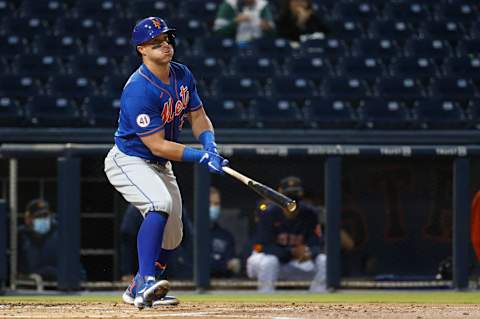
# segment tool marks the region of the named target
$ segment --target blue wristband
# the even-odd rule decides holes
[[[203,157],[206,152],[204,151],[198,150],[194,148],[185,146],[184,151],[182,155],[182,161],[197,162]]]
[[[207,149],[212,146],[216,148],[215,137],[213,132],[209,130],[206,130],[201,133],[198,138],[204,149]]]

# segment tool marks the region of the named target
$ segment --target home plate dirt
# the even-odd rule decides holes
[[[457,318],[480,318],[480,305],[460,305],[404,304],[340,304],[318,303],[273,303],[231,302],[183,302],[177,306],[167,306],[159,308],[149,308],[140,311],[133,307],[122,303],[108,302],[94,302],[60,303],[53,304],[20,302],[4,302],[0,304],[0,318],[46,318],[50,319],[61,318],[265,318],[278,319],[311,318],[383,318],[387,319],[406,318],[420,319],[431,318],[439,319],[444,318],[452,319]]]

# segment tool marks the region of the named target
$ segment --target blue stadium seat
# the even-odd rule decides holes
[[[279,74],[278,69],[277,62],[273,59],[268,57],[248,56],[241,56],[233,59],[231,63],[233,68],[234,73],[241,76],[252,77],[260,79],[264,79],[268,77],[272,77]]]
[[[196,42],[200,49],[198,50],[210,56],[213,56],[227,60],[233,56],[235,56],[238,54],[238,50],[237,45],[234,39],[226,37],[213,36],[211,37],[207,37],[201,40]]]
[[[22,76],[29,76],[38,78],[42,78],[45,80],[50,76],[58,75],[66,72],[63,68],[59,57],[55,56],[47,55],[23,55],[17,57],[14,64],[15,66],[15,73]]]
[[[373,98],[360,101],[359,110],[360,116],[365,127],[373,129],[404,129],[410,127],[410,121],[408,111],[403,102],[395,100],[389,100],[381,98]]]
[[[217,10],[219,5],[219,1],[215,1],[207,0],[208,1],[200,0],[184,0],[181,5],[182,13],[189,17],[202,17],[202,20],[206,21],[210,27],[211,27],[216,16]]]
[[[380,59],[376,59],[375,57],[357,56],[359,57],[351,57],[343,58],[339,63],[339,74],[345,76],[349,76],[357,78],[363,78],[370,81],[374,81],[376,78],[384,75],[384,67]]]
[[[358,56],[370,56],[379,58],[383,60],[387,60],[397,56],[401,56],[402,54],[401,50],[395,41],[388,39],[380,39],[377,38],[373,39],[358,39],[354,41],[352,45],[352,49],[353,55]]]
[[[318,98],[310,98],[306,100],[303,109],[305,118],[308,125],[313,128],[326,129],[354,128],[357,126],[357,122],[355,112],[349,102],[341,99],[317,97]]]
[[[345,76],[341,77],[335,77],[326,79],[324,82],[322,95],[339,99],[349,99],[351,100],[364,98],[370,95],[367,85],[363,79]]]
[[[261,56],[277,58],[284,58],[292,55],[292,50],[288,40],[281,38],[267,37],[256,39],[252,42],[252,47],[255,51],[257,55]]]
[[[322,39],[309,39],[301,43],[301,49],[304,55],[308,55],[314,57],[326,57],[332,60],[341,58],[341,57],[346,55],[347,49],[346,43],[342,40],[334,38]]]
[[[120,96],[126,83],[128,79],[126,77],[122,76],[108,76],[103,79],[101,87],[101,93],[106,96]]]
[[[174,28],[176,28],[178,34],[184,38],[191,40],[204,37],[210,32],[206,27],[201,16],[197,18],[181,18],[169,19],[168,23]]]
[[[465,40],[460,41],[457,48],[457,55],[460,56],[469,56],[480,57],[480,39],[473,39],[467,40],[463,39]]]
[[[248,127],[248,117],[245,109],[241,102],[237,100],[230,99],[208,98],[204,98],[203,102],[206,112],[216,128],[244,128]]]
[[[130,36],[138,18],[138,17],[132,18],[134,17],[131,17],[127,18],[116,18],[112,19],[108,22],[107,26],[104,31],[108,31],[106,35],[117,36]]]
[[[120,65],[121,74],[128,76],[132,74],[142,63],[142,59],[136,55],[129,55],[120,61]]]
[[[85,77],[81,76],[59,76],[57,77],[53,77],[49,82],[49,87],[48,94],[54,96],[60,95],[60,96],[68,98],[81,98],[93,95],[95,94],[95,87],[93,82],[89,79]]]
[[[373,37],[378,38],[393,39],[398,42],[402,42],[407,40],[416,36],[416,33],[414,29],[411,24],[406,21],[394,20],[388,20],[384,21],[380,20],[374,20],[370,25],[370,30],[369,30]]]
[[[60,96],[34,96],[26,105],[26,117],[30,123],[37,126],[60,127],[77,127],[83,124],[81,114],[73,100]]]
[[[37,17],[44,18],[51,20],[55,19],[56,17],[64,15],[65,9],[66,9],[65,2],[61,0],[45,0],[41,1],[31,0],[24,0],[20,9],[20,14],[23,16],[33,16]]]
[[[303,99],[318,95],[317,94],[315,87],[311,81],[305,78],[297,77],[292,75],[287,77],[279,77],[273,78],[271,86],[268,90],[271,96],[279,98],[288,99]]]
[[[447,59],[444,64],[445,66],[445,73],[450,76],[453,76],[469,78],[476,80],[480,80],[480,57],[470,57],[466,56],[464,57]]]
[[[422,28],[422,33],[424,37],[428,37],[436,39],[443,39],[451,41],[454,40],[458,40],[462,39],[465,35],[465,31],[460,23],[454,21],[446,20],[439,21],[431,21],[423,23]]]
[[[68,17],[70,18],[63,18],[57,19],[55,25],[55,29],[56,33],[69,35],[78,38],[82,39],[85,43],[87,39],[92,36],[97,35],[105,29],[99,21],[93,18],[89,17],[84,17],[74,18]]]
[[[14,98],[18,97],[22,97],[24,98],[41,94],[41,88],[38,82],[34,78],[27,76],[3,75],[0,78],[0,95]]]
[[[115,0],[82,0],[76,2],[73,10],[76,17],[95,17],[95,19],[105,22],[112,18],[120,17],[120,13],[115,4]]]
[[[261,128],[275,128],[279,129],[290,128],[304,128],[304,123],[302,115],[294,101],[286,99],[257,98],[251,101],[250,108],[255,126]]]
[[[329,62],[321,57],[311,57],[307,56],[305,57],[299,57],[290,59],[286,61],[287,73],[296,76],[305,78],[319,82],[321,80],[326,77],[332,76],[333,72]]]
[[[360,23],[350,20],[337,20],[328,22],[329,29],[334,30],[334,33],[337,38],[345,40],[352,40],[364,37],[364,32]]]
[[[406,48],[407,54],[411,56],[424,57],[429,57],[437,60],[441,60],[451,55],[451,49],[449,45],[446,41],[437,39],[410,39],[406,44]]]
[[[416,78],[402,77],[388,77],[384,78],[379,78],[377,81],[376,87],[380,96],[387,99],[400,100],[409,100],[421,98],[423,94],[423,90],[420,84]]]
[[[425,1],[418,0],[416,1],[389,1],[386,3],[385,14],[388,19],[393,20],[398,19],[402,21],[407,21],[411,23],[417,23],[430,20],[431,16],[430,11],[428,5]]]
[[[468,122],[460,106],[454,100],[431,98],[429,99],[423,99],[415,102],[413,110],[415,117],[421,128],[428,129],[454,129],[465,128],[468,126]]]
[[[192,56],[181,59],[181,63],[187,65],[193,73],[197,80],[202,80],[210,81],[218,77],[226,74],[225,66],[222,60],[213,56]]]
[[[0,0],[0,16],[4,17],[13,16],[13,15],[15,11],[15,7],[11,2],[11,1],[4,0]]]
[[[0,50],[2,57],[6,58],[8,57],[12,58],[17,56],[21,54],[27,54],[31,53],[31,47],[25,45],[27,40],[24,38],[15,34],[0,36]]]
[[[376,8],[371,4],[367,1],[363,1],[345,2],[339,1],[336,5],[333,12],[334,16],[343,20],[355,20],[359,21],[368,22],[376,19],[378,15]]]
[[[34,53],[44,55],[72,56],[83,53],[84,50],[80,41],[78,38],[67,35],[61,36],[45,36],[37,35],[33,43],[34,49]]]
[[[395,76],[411,78],[420,78],[426,82],[432,77],[439,75],[437,68],[433,60],[425,57],[401,57],[394,60],[391,65],[391,73]]]
[[[0,32],[6,36],[15,35],[31,40],[37,35],[47,35],[52,33],[53,29],[46,20],[36,17],[32,17],[27,17],[18,18],[6,17],[5,19],[4,26]]]
[[[213,92],[216,96],[228,99],[242,99],[246,100],[254,98],[262,94],[262,91],[259,82],[253,78],[245,77],[219,77],[213,85]]]
[[[69,64],[70,67],[69,70],[71,74],[93,78],[97,78],[97,79],[113,74],[118,74],[119,72],[118,68],[117,68],[113,59],[107,56],[85,55],[77,55]]]
[[[168,24],[170,21],[168,18],[172,17],[173,12],[170,9],[168,5],[168,0],[134,0],[129,2],[128,9],[128,15],[131,17],[139,20],[145,17],[158,16],[166,19]]]
[[[444,78],[438,78],[434,80],[431,86],[432,95],[436,97],[444,98],[449,99],[473,99],[476,95],[476,91],[474,86],[471,81],[467,78],[457,77],[446,77]]]
[[[472,22],[476,20],[478,16],[478,10],[473,2],[463,1],[454,1],[450,2],[444,1],[446,2],[440,2],[436,7],[436,13],[440,19],[445,19],[452,20],[460,22]]]
[[[5,127],[21,126],[21,125],[25,124],[24,119],[24,113],[17,101],[13,98],[9,97],[3,94],[0,98],[0,126]]]
[[[473,23],[471,27],[471,36],[476,39],[480,39],[480,22],[475,22],[477,23]]]
[[[83,105],[82,105],[89,125],[97,127],[115,127],[117,123],[119,114],[120,106],[120,96],[93,96],[85,98]]]
[[[90,50],[89,54],[103,55],[110,56],[116,58],[120,58],[131,55],[136,55],[135,51],[133,47],[130,42],[130,35],[125,35],[121,36],[98,36],[90,40],[89,44]]]

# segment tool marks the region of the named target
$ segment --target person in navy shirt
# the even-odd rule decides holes
[[[183,234],[182,215],[182,199],[172,167],[171,161],[181,161],[196,162],[208,168],[210,172],[223,174],[223,166],[228,165],[228,161],[219,155],[215,141],[213,125],[204,110],[202,102],[198,94],[194,77],[186,66],[172,61],[175,45],[175,29],[169,28],[163,19],[156,17],[148,17],[138,22],[133,29],[132,44],[143,62],[127,81],[122,92],[118,128],[115,134],[115,144],[105,159],[105,172],[110,182],[125,199],[139,210],[144,218],[137,236],[138,259],[139,263],[138,272],[132,282],[123,295],[123,301],[139,308],[178,303],[177,298],[165,296],[169,289],[168,281],[160,279],[169,257],[181,242]],[[186,119],[191,124],[193,134],[203,146],[202,151],[176,142]]]

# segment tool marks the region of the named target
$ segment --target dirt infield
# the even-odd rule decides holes
[[[384,319],[409,318],[417,319],[432,318],[438,319],[445,318],[480,318],[480,305],[475,305],[395,304],[336,304],[314,303],[263,303],[241,302],[183,302],[177,306],[169,306],[152,309],[138,310],[132,306],[121,303],[111,302],[85,302],[53,304],[40,303],[12,302],[0,303],[0,318],[47,318],[51,319],[60,318],[269,318],[273,319],[316,318],[380,318]]]

